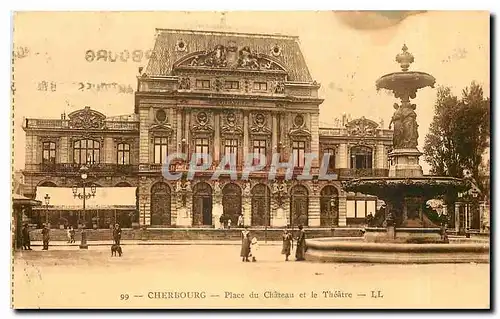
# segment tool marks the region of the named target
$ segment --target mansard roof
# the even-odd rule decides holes
[[[285,68],[288,75],[288,81],[301,82],[313,82],[305,61],[299,46],[298,37],[293,36],[262,34],[252,34],[228,32],[184,30],[158,29],[153,52],[144,73],[149,76],[164,76],[172,75],[172,69],[182,61],[188,60],[198,52],[201,56],[209,54],[221,46],[230,50],[235,48],[237,53],[246,49],[257,55],[259,60],[266,61],[274,66],[267,69],[280,69]],[[230,67],[223,63],[222,67]]]

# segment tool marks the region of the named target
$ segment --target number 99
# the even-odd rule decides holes
[[[127,294],[121,294],[120,296],[120,300],[128,300],[129,299],[129,295]]]

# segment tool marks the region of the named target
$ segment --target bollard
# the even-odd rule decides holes
[[[82,229],[81,234],[81,242],[79,248],[82,249],[88,249],[87,238],[87,234],[85,230],[86,229]]]

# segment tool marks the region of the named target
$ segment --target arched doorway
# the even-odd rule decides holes
[[[233,183],[228,183],[223,187],[222,192],[223,197],[222,198],[223,212],[226,218],[231,219],[232,225],[237,225],[238,216],[241,214],[242,208],[242,193],[241,189],[237,184]]]
[[[164,225],[168,226],[171,225],[171,194],[170,187],[166,183],[161,182],[154,184],[151,190],[151,226],[157,226]]]
[[[297,185],[292,188],[290,192],[291,196],[290,205],[290,225],[295,226],[301,225],[306,226],[308,225],[308,206],[309,202],[308,195],[308,191],[306,187],[302,185]]]
[[[199,182],[194,186],[193,193],[193,226],[212,225],[212,188],[208,183],[204,182]]]
[[[270,226],[270,191],[268,186],[264,184],[257,184],[252,188],[251,195],[252,212],[251,223],[252,226]]]
[[[328,185],[323,187],[320,193],[320,226],[338,226],[338,192],[336,188],[332,185]]]
[[[117,187],[131,187],[130,183],[126,182],[122,182],[124,181],[118,183],[114,186]]]

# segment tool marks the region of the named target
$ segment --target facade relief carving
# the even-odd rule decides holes
[[[235,114],[235,112],[227,112],[222,114],[222,133],[238,134],[242,134],[243,130],[240,124],[241,120],[239,114]]]
[[[192,127],[192,131],[201,132],[212,132],[213,130],[213,125],[211,125],[211,113],[204,111],[200,111],[196,113],[195,114],[194,119],[194,123]]]
[[[256,114],[252,114],[252,123],[250,129],[252,133],[270,134],[271,130],[268,126],[268,117],[266,114],[260,113],[254,113]]]
[[[178,64],[180,66],[186,66],[195,67],[199,66],[203,67],[220,68],[229,68],[253,70],[274,70],[287,71],[265,54],[258,53],[250,49],[250,46],[245,46],[238,50],[238,49],[234,43],[230,43],[228,46],[218,45],[212,50],[199,52],[194,54]]]
[[[69,119],[69,127],[73,129],[103,129],[104,127],[105,115],[99,112],[90,109],[87,105],[83,110],[80,110],[73,112],[68,115]]]
[[[359,118],[361,119],[356,119],[351,121],[346,124],[347,131],[349,136],[361,136],[359,137],[375,136],[378,125],[377,123],[371,120],[369,120],[363,117]]]
[[[191,79],[187,77],[184,77],[179,79],[178,88],[180,90],[190,90],[191,88]]]
[[[290,137],[291,136],[299,136],[311,138],[311,134],[310,130],[306,127],[305,119],[303,115],[301,114],[296,114],[293,119],[292,122],[292,127],[289,132]]]

